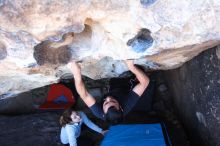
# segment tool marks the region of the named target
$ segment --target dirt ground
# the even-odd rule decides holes
[[[40,111],[38,110],[28,114],[24,114],[14,115],[0,115],[0,146],[56,146],[62,146],[59,136],[61,128],[58,121],[62,111]],[[152,111],[133,111],[126,116],[123,122],[125,124],[136,123],[146,123],[163,122],[166,126],[167,131],[173,146],[190,146],[190,143],[184,131],[184,129],[179,121],[175,116],[172,106],[172,101],[169,92],[163,79],[161,73],[156,73],[156,85],[155,94],[153,98]],[[97,146],[99,145],[103,137],[99,134],[93,132],[87,128],[83,127],[82,134],[91,137],[95,142]],[[90,119],[102,128],[107,129],[108,125],[94,117],[89,110],[82,106]],[[100,86],[96,85],[95,87],[97,88]],[[102,84],[99,85],[102,86]]]
[[[62,146],[59,136],[60,132],[60,126],[58,122],[59,117],[63,111],[55,111],[51,112],[38,112],[33,114],[23,115],[12,116],[0,115],[0,145],[3,146],[15,146],[13,145],[20,146]],[[181,126],[178,122],[160,119],[159,117],[154,115],[150,115],[150,116],[145,113],[135,112],[131,112],[125,119],[123,123],[125,124],[138,123],[151,123],[164,121],[166,126],[173,146],[189,146],[189,142]],[[90,130],[89,131],[87,127],[83,127],[82,134],[86,135],[91,138],[95,141],[97,146],[98,146],[101,141],[103,137],[99,134]],[[92,118],[92,122],[93,121],[104,129],[108,127],[108,125],[96,119]]]

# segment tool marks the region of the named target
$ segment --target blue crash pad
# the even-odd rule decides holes
[[[163,134],[162,129],[160,124],[132,124],[128,125],[121,125],[111,126],[108,133],[106,135],[101,143],[101,146],[166,146],[165,140]]]

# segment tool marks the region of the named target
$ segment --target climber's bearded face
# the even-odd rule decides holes
[[[120,110],[120,106],[117,100],[115,99],[111,96],[107,96],[105,99],[104,103],[103,104],[103,110],[105,114],[106,114],[108,110],[110,107],[114,107],[115,109]]]

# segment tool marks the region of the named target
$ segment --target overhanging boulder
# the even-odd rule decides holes
[[[155,0],[150,2],[146,0],[131,0],[127,1],[121,0],[110,0],[96,1],[88,0],[38,1],[24,1],[0,0],[0,61],[0,98],[10,97],[18,93],[53,83],[58,81],[61,76],[65,75],[70,76],[65,64],[73,59],[82,61],[83,74],[94,79],[117,76],[127,69],[122,60],[127,59],[135,59],[135,63],[139,64],[150,70],[164,70],[176,68],[180,66],[185,62],[191,59],[199,53],[220,43],[220,10],[220,2],[216,0],[184,1]]]

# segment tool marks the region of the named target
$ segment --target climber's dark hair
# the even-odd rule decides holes
[[[72,106],[68,108],[64,111],[59,120],[60,125],[63,127],[67,126],[65,125],[68,124],[71,122],[72,122],[71,115],[73,111],[77,111],[75,110],[75,106]]]
[[[115,125],[122,121],[123,117],[123,112],[120,110],[118,110],[114,107],[110,107],[107,112],[106,115],[106,120],[109,124],[114,125]]]

